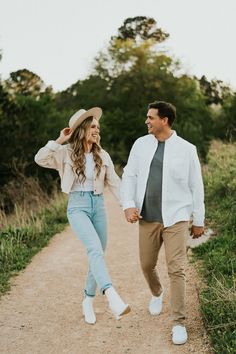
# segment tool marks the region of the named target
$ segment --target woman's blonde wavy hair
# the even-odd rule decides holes
[[[83,184],[86,178],[85,171],[85,146],[86,138],[88,130],[92,123],[93,117],[91,116],[84,120],[78,128],[74,132],[71,136],[68,142],[72,150],[71,158],[74,164],[74,171],[78,176],[79,182]],[[93,153],[93,157],[95,164],[95,169],[97,173],[96,176],[100,175],[102,164],[102,159],[100,156],[101,148],[100,143],[100,138],[99,136],[97,143],[93,143],[91,152]]]

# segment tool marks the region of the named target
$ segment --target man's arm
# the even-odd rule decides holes
[[[204,219],[205,215],[204,194],[204,189],[202,177],[201,168],[200,162],[197,154],[196,147],[192,152],[190,167],[189,182],[190,188],[192,193],[193,205],[193,225],[191,229],[191,235],[193,235],[193,238],[197,238],[201,236],[204,232]]]
[[[137,176],[138,164],[136,148],[136,144],[134,144],[130,152],[127,164],[124,168],[121,185],[121,199],[122,205],[124,210],[130,208],[135,208],[135,204]]]
[[[126,219],[127,221],[132,223],[137,221],[140,217],[139,211],[136,207],[135,203],[136,195],[136,189],[138,169],[138,161],[137,156],[136,145],[135,142],[130,152],[127,164],[124,169],[122,177],[121,188],[121,200]]]

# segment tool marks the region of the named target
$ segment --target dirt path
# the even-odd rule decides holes
[[[81,305],[84,281],[86,275],[87,263],[85,253],[69,227],[63,232],[55,236],[47,247],[34,257],[30,265],[13,280],[11,292],[2,297],[0,305],[0,353],[19,354],[83,354],[104,353],[119,354],[126,353],[139,354],[210,353],[206,337],[199,314],[195,271],[189,265],[187,272],[188,281],[187,286],[187,307],[188,315],[187,324],[190,340],[185,346],[174,346],[171,341],[171,325],[169,313],[169,287],[163,249],[158,263],[162,265],[161,279],[166,290],[163,313],[157,317],[150,316],[147,307],[150,298],[150,294],[139,267],[137,225],[132,225],[125,222],[122,212],[111,194],[106,194],[106,201],[109,217],[109,243],[107,253],[107,260],[111,275],[115,286],[132,308],[132,312],[119,321],[115,319],[108,309],[106,299],[99,294],[96,298],[95,303],[97,322],[94,326],[85,324],[81,312]]]

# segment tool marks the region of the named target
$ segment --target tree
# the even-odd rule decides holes
[[[233,95],[223,102],[222,107],[218,115],[218,118],[216,122],[216,133],[218,133],[218,137],[222,139],[223,140],[232,142],[236,140],[236,93],[233,94]]]
[[[51,87],[46,87],[46,86],[42,79],[36,74],[26,69],[22,69],[15,72],[10,73],[10,77],[6,80],[4,84],[6,88],[10,95],[14,96],[19,95],[30,96],[34,97],[39,98],[42,93],[50,94],[52,91]]]
[[[163,100],[171,102],[176,105],[178,114],[175,125],[179,134],[196,145],[203,157],[205,157],[212,132],[212,121],[211,112],[207,105],[203,94],[196,79],[183,75],[179,75],[179,63],[173,59],[160,49],[160,45],[169,35],[158,28],[154,19],[143,17],[128,18],[119,29],[117,35],[112,37],[106,51],[99,53],[96,59],[94,72],[85,80],[79,81],[57,96],[57,106],[60,111],[71,113],[80,107],[88,108],[95,105],[100,105],[104,111],[101,123],[102,144],[111,154],[115,162],[124,166],[131,146],[135,139],[142,135],[146,134],[145,120],[148,103],[158,100]]]
[[[105,101],[105,95],[107,88],[107,82],[98,75],[90,75],[88,78],[82,81],[78,81],[74,84],[70,86],[67,90],[60,92],[56,95],[56,104],[57,108],[60,112],[64,112],[68,119],[69,115],[73,113],[80,108],[85,108],[85,109],[89,108],[93,106],[100,106],[104,107]]]
[[[126,161],[128,152],[134,140],[141,135],[146,133],[144,122],[148,103],[158,99],[171,102],[177,107],[178,117],[175,124],[179,134],[198,146],[201,155],[205,158],[211,135],[211,113],[205,103],[204,97],[197,84],[196,80],[185,75],[179,76],[178,71],[180,67],[179,62],[175,61],[159,48],[169,35],[157,27],[154,19],[143,17],[136,17],[125,20],[123,25],[118,30],[118,34],[112,37],[106,52],[100,53],[96,62],[96,73],[106,80],[108,88],[106,95],[106,107],[108,111],[101,122],[102,128],[102,141],[119,163],[123,165]]]
[[[55,180],[55,174],[50,171],[46,171],[43,175],[34,162],[34,156],[39,147],[43,146],[49,139],[55,138],[65,124],[62,120],[61,114],[55,110],[55,106],[53,96],[44,93],[36,97],[29,94],[25,95],[7,91],[7,85],[3,82],[0,86],[0,130],[2,133],[2,138],[0,141],[0,149],[2,152],[0,158],[0,188],[2,193],[3,186],[12,180],[16,180],[17,176],[15,174],[17,169],[20,170],[24,165],[24,171],[29,175],[39,175],[42,182],[49,191],[52,184],[51,182],[53,174]],[[11,200],[5,201],[10,211],[13,206]]]
[[[156,21],[152,18],[140,16],[139,17],[129,18],[125,20],[123,24],[118,30],[117,36],[112,36],[107,50],[99,53],[99,54],[95,59],[95,73],[99,75],[110,83],[112,79],[129,70],[137,62],[140,64],[146,60],[151,60],[152,55],[152,51],[156,45],[161,43],[169,37],[169,34],[157,27]]]
[[[200,88],[203,93],[205,97],[206,104],[209,105],[215,104],[216,105],[221,104],[230,96],[231,96],[232,92],[231,88],[222,81],[220,80],[214,80],[208,81],[205,75],[204,75],[199,79]]]
[[[116,39],[124,41],[124,40],[131,39],[135,41],[136,42],[141,39],[142,40],[153,39],[157,42],[159,43],[167,39],[169,35],[170,34],[164,33],[162,29],[156,27],[157,23],[156,23],[155,19],[147,17],[142,16],[138,16],[138,17],[131,18],[127,18],[124,22],[122,26],[118,29],[118,35],[113,37],[112,36],[112,40]]]

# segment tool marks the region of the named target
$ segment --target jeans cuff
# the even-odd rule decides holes
[[[95,294],[91,295],[93,294],[89,294],[86,290],[85,288],[84,291],[85,296],[91,297],[95,297]]]
[[[101,292],[104,296],[105,293],[105,289],[106,290],[112,286],[112,284],[110,283],[108,284],[107,284],[101,288]]]

